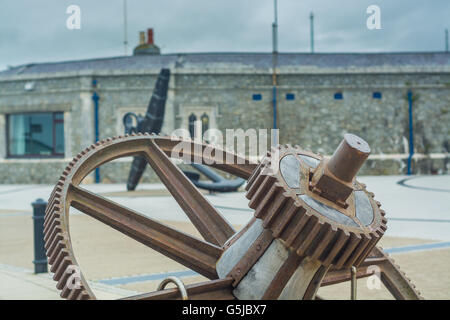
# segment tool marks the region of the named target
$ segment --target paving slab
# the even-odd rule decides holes
[[[56,289],[54,280],[52,279],[50,274],[35,274],[29,269],[0,264],[0,300],[63,300],[60,296],[60,291]],[[107,300],[118,299],[137,294],[137,292],[99,283],[91,282],[90,286],[95,291],[97,298]]]

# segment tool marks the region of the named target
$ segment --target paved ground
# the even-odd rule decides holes
[[[389,229],[382,241],[382,246],[389,249],[397,262],[418,287],[426,298],[450,298],[450,277],[447,272],[450,261],[450,176],[421,176],[396,184],[407,178],[396,176],[382,177],[360,177],[361,181],[365,182],[387,212]],[[99,298],[114,298],[154,290],[160,281],[171,274],[179,276],[187,283],[197,282],[203,279],[180,265],[86,216],[74,211],[71,217],[72,239],[76,255],[86,278],[92,281],[94,290]],[[54,299],[58,298],[53,282],[48,275],[32,275],[33,268],[31,202],[37,198],[47,199],[53,186],[31,185],[0,185],[0,299],[26,298]],[[87,189],[96,192],[185,232],[199,235],[161,184],[143,184],[136,192],[126,193],[124,185],[85,185]],[[205,195],[237,229],[248,221],[252,213],[242,192],[226,194]],[[320,289],[320,294],[326,298],[347,299],[350,291],[348,283]],[[389,298],[389,294],[382,289],[369,291],[363,280],[359,280],[359,298]]]

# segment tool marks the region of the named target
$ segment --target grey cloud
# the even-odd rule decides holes
[[[279,50],[285,52],[309,52],[309,12],[315,11],[315,51],[326,52],[413,51],[439,51],[444,49],[444,28],[449,27],[450,0],[437,0],[430,2],[415,0],[343,0],[339,1],[325,0],[279,0]],[[43,0],[37,1],[13,0],[0,0],[0,69],[13,65],[36,62],[70,60],[123,55],[123,0],[100,0],[96,1],[80,0]],[[273,20],[273,1],[269,0],[189,0],[170,0],[160,1],[128,0],[128,55],[138,40],[138,31],[152,26],[155,30],[155,40],[164,53],[175,52],[234,51],[271,51],[271,24]],[[365,25],[367,7],[373,3],[381,7],[382,30],[368,31]],[[66,8],[71,4],[80,5],[82,13],[82,30],[68,30],[65,25],[67,17]]]

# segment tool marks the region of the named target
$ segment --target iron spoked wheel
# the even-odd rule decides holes
[[[170,156],[188,158],[193,162],[203,163],[245,179],[251,176],[257,164],[233,154],[223,151],[223,159],[234,159],[228,164],[214,164],[215,149],[209,145],[185,140],[146,134],[139,134],[123,137],[108,138],[88,147],[74,158],[65,169],[50,197],[46,212],[44,227],[44,238],[51,271],[63,298],[70,299],[96,299],[82,273],[77,274],[73,272],[79,269],[72,247],[69,226],[69,208],[73,207],[202,275],[211,280],[186,286],[186,292],[189,299],[235,299],[232,293],[234,278],[217,279],[216,262],[226,248],[228,239],[235,235],[235,231],[223,216],[209,203],[192,183],[175,164],[170,161]],[[82,180],[97,167],[114,159],[130,156],[141,156],[145,158],[202,236],[203,240],[191,236],[171,228],[139,213],[80,187]],[[369,266],[378,265],[381,270],[381,279],[396,299],[421,299],[420,295],[405,275],[381,249],[375,247],[369,256],[361,265],[357,274],[358,278],[372,275]],[[173,288],[132,296],[124,299],[181,299],[180,289]],[[339,270],[332,267],[320,285],[325,286],[351,280],[349,270]],[[172,152],[181,141],[189,147],[183,148],[177,155]]]
[[[69,226],[69,208],[73,207],[193,270],[213,281],[186,287],[190,298],[208,291],[208,297],[225,298],[232,298],[229,279],[219,280],[215,269],[215,263],[222,253],[224,242],[236,232],[217,210],[212,206],[169,158],[174,147],[181,142],[187,143],[192,148],[185,148],[177,155],[199,159],[204,163],[210,160],[203,156],[203,151],[210,146],[200,143],[145,134],[106,139],[89,147],[76,156],[64,171],[50,197],[44,225],[45,245],[50,265],[62,297],[68,299],[96,299],[81,271],[75,278],[74,271],[78,264],[72,248]],[[173,229],[139,213],[80,187],[81,181],[96,168],[105,163],[118,158],[136,155],[144,156],[154,170],[204,239],[204,241]],[[217,164],[212,166],[246,179],[257,165],[242,158],[238,160],[238,156],[231,154],[234,164]],[[135,298],[176,298],[176,290],[169,289]],[[210,149],[210,155],[214,156],[214,149]]]

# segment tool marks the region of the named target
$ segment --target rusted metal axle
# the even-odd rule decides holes
[[[330,159],[323,158],[318,168],[314,172],[310,184],[310,190],[319,195],[334,202],[344,208],[348,207],[347,199],[352,193],[354,189],[354,180],[357,173],[368,157],[370,153],[370,147],[364,140],[357,136],[352,134],[345,134],[344,138]]]

